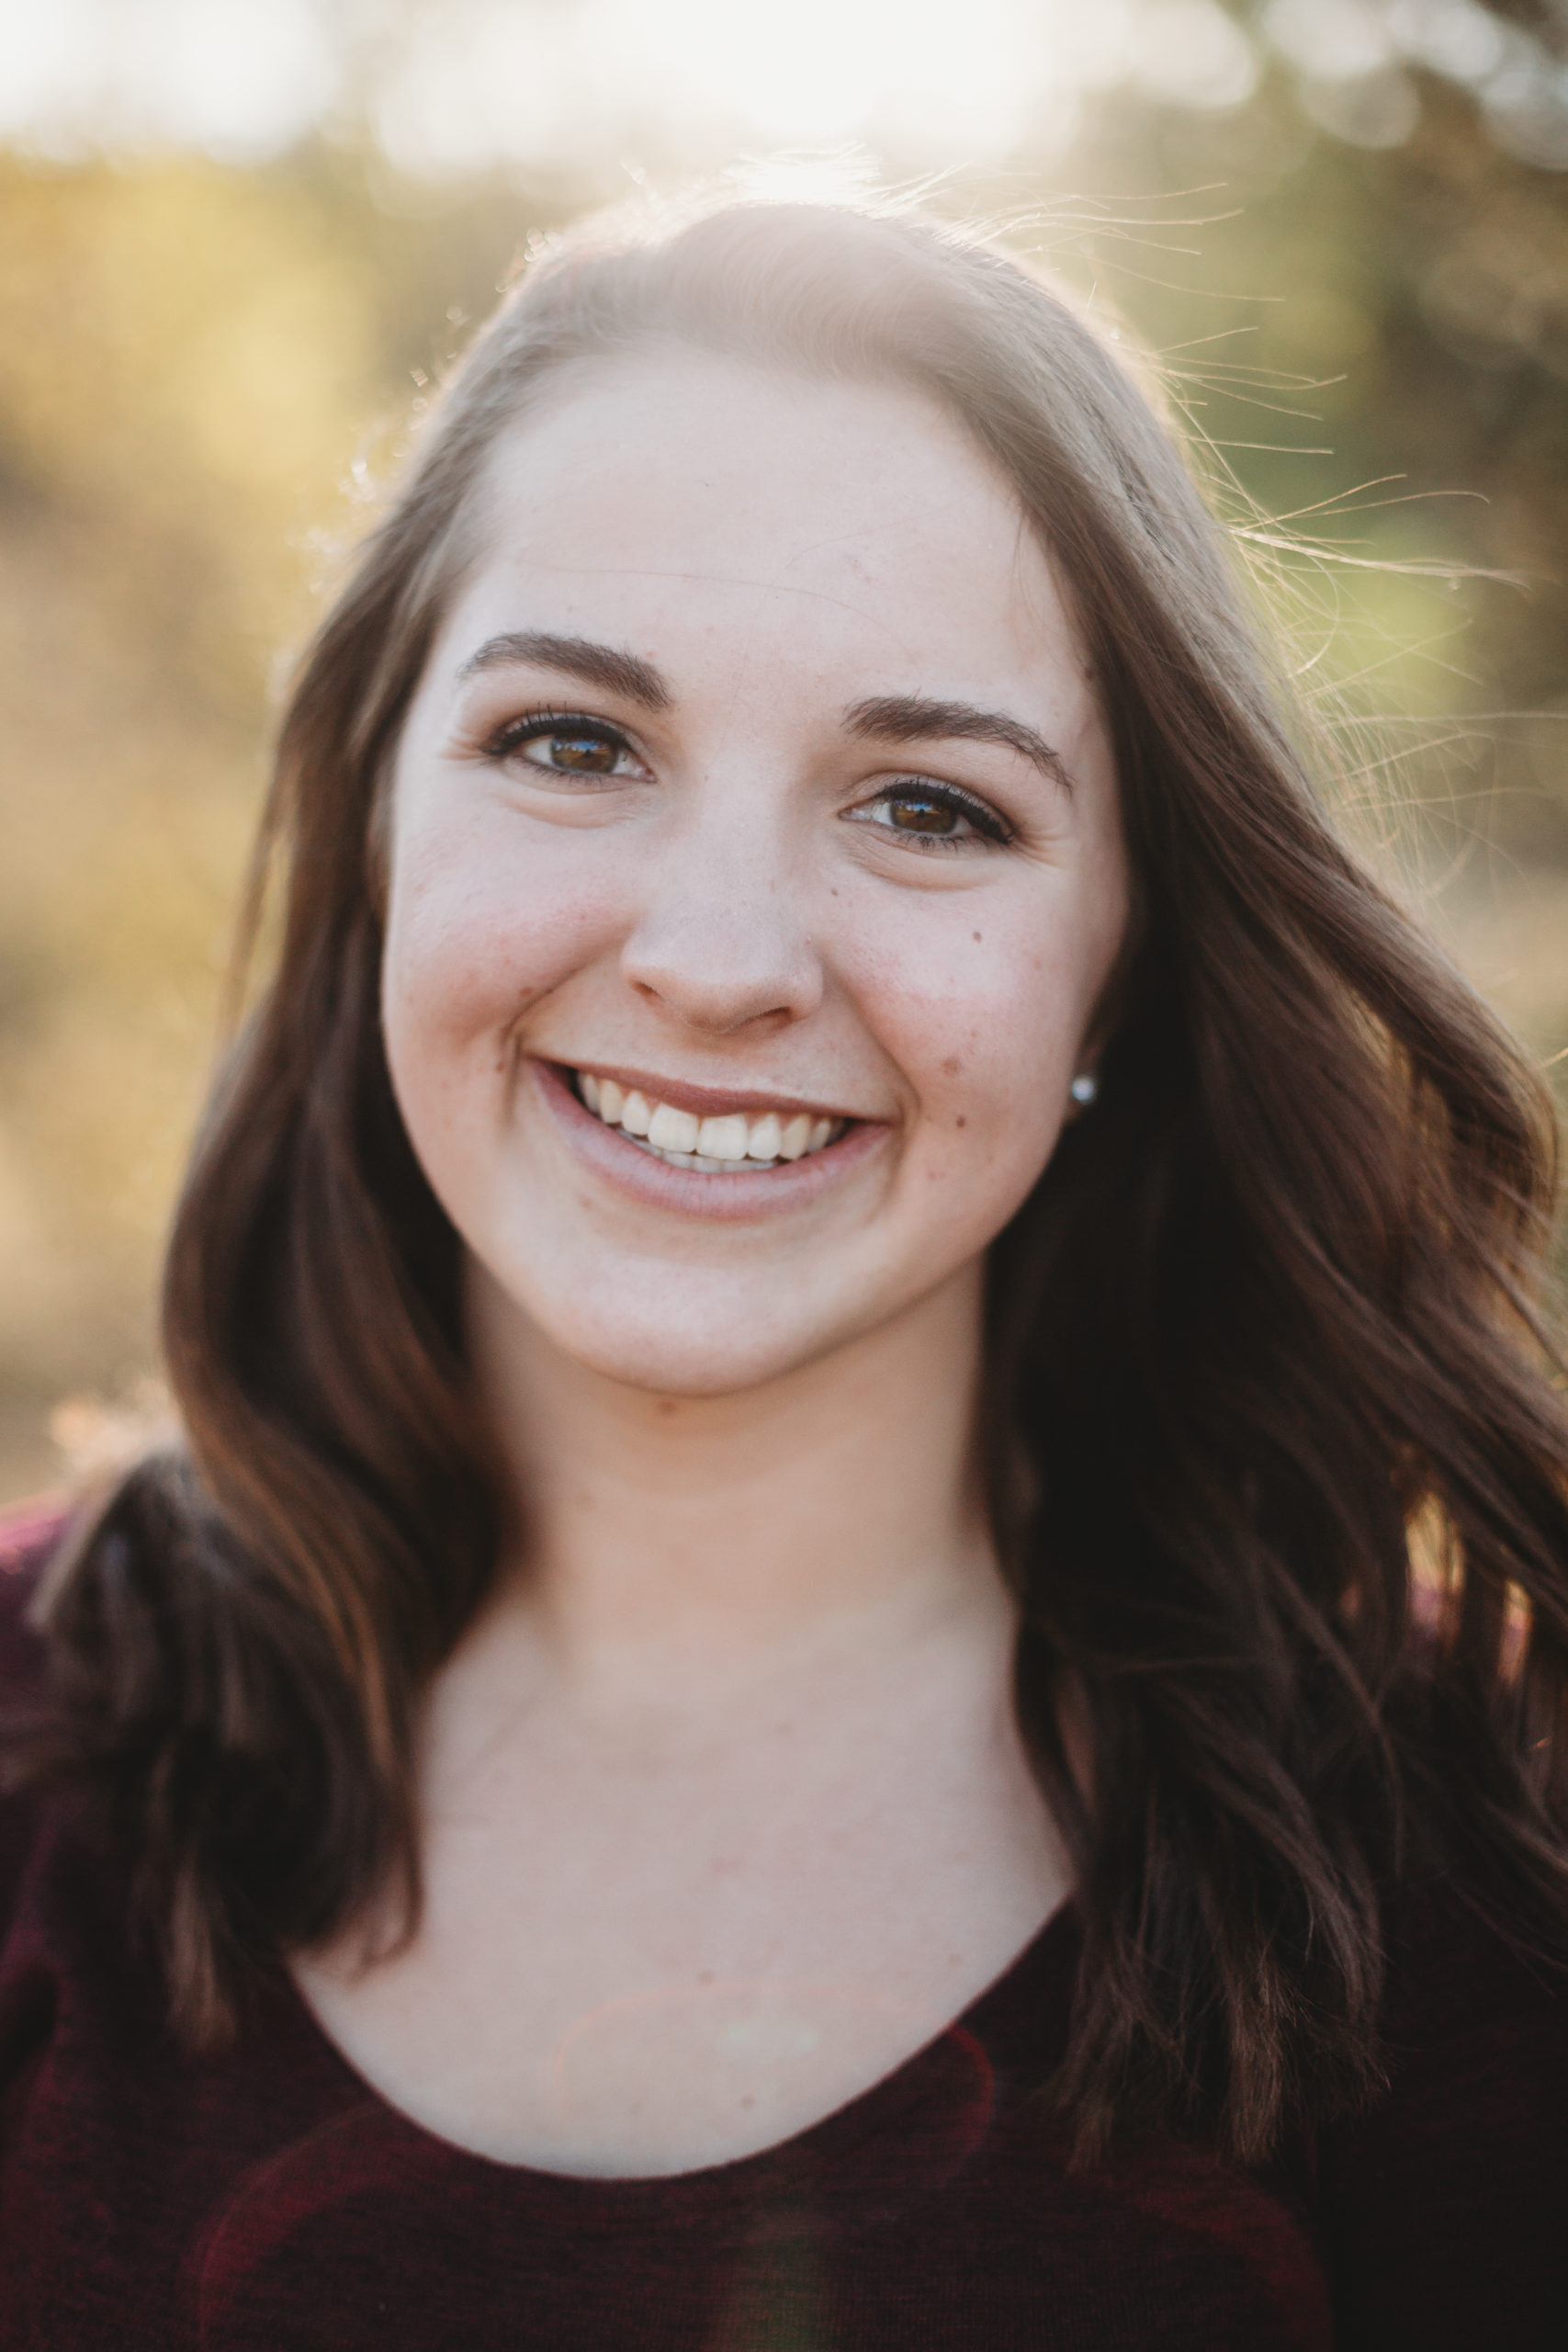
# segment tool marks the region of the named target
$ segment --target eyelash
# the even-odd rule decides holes
[[[619,729],[583,712],[557,708],[537,708],[504,720],[480,746],[484,758],[502,759],[518,751],[528,741],[558,731],[563,733],[574,730],[598,738],[619,752],[637,758],[635,748]]]
[[[871,806],[886,806],[905,799],[919,798],[944,808],[965,819],[984,841],[1001,847],[1014,840],[1013,829],[987,803],[961,787],[912,775],[883,787],[874,797]],[[908,834],[901,837],[922,852],[959,851],[969,845],[969,837]]]
[[[526,743],[555,731],[578,730],[635,758],[636,750],[617,728],[581,712],[555,708],[538,708],[509,718],[495,729],[481,747],[484,757],[501,760],[514,754]],[[962,816],[984,841],[1004,846],[1014,838],[1013,830],[987,803],[961,787],[910,775],[879,789],[869,806],[887,806],[906,798],[920,797]],[[901,838],[922,853],[956,851],[965,848],[968,837],[908,834]]]

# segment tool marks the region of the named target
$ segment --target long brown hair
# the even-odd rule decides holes
[[[1149,399],[1073,308],[996,245],[900,211],[725,201],[661,225],[596,224],[536,256],[463,363],[306,659],[284,723],[264,846],[285,877],[276,968],[215,1091],[168,1253],[165,1348],[187,1449],[136,1468],[57,1566],[45,1597],[61,1707],[52,1763],[98,1789],[135,1855],[142,1905],[164,1937],[175,2016],[198,2041],[230,2030],[259,1970],[370,1915],[415,1916],[420,1878],[410,1762],[416,1701],[483,1596],[499,1547],[497,1487],[464,1360],[457,1238],[423,1178],[392,1102],[378,1022],[378,793],[437,623],[471,550],[491,449],[559,374],[668,338],[783,368],[920,387],[1001,466],[1069,582],[1113,734],[1140,916],[1093,1111],[1074,1125],[993,1255],[987,1432],[998,1545],[1020,1600],[1019,1706],[1046,1790],[1075,1848],[1087,1959],[1060,2091],[1088,2146],[1123,2122],[1200,2127],[1252,2158],[1287,2126],[1360,2098],[1376,2077],[1381,1896],[1401,1874],[1454,1866],[1546,1951],[1568,1948],[1568,1437],[1536,1305],[1555,1180],[1547,1098],[1514,1045],[1335,837],[1238,592],[1233,552]]]

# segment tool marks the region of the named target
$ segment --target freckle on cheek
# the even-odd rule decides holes
[[[962,1129],[966,1126],[966,1117],[963,1114],[959,1114],[954,1122],[957,1128]]]
[[[982,941],[982,933],[976,930],[972,934],[975,943],[979,944]]]
[[[957,1056],[952,1056],[943,1061],[942,1068],[943,1074],[953,1076],[961,1074],[963,1068],[962,1058]]]

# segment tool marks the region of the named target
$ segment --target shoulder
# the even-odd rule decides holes
[[[1383,2029],[1395,2052],[1447,2041],[1456,2031],[1473,2027],[1483,2015],[1522,2020],[1532,2016],[1568,2021],[1568,1955],[1534,1951],[1532,1938],[1507,1893],[1451,1871],[1399,1890],[1386,1906],[1384,1938],[1387,1974]]]
[[[31,1609],[44,1571],[72,1527],[73,1513],[64,1499],[51,1497],[18,1506],[0,1516],[0,1703],[10,1704],[39,1689],[46,1670],[46,1644],[32,1621]]]
[[[71,1514],[67,1504],[60,1497],[49,1496],[0,1511],[0,1575],[16,1577],[45,1559],[53,1549],[69,1523]]]
[[[1568,2236],[1562,2221],[1568,2192],[1568,1976],[1560,1959],[1538,1951],[1505,1899],[1446,1875],[1401,1891],[1388,1905],[1382,2041],[1387,2085],[1368,2112],[1325,2133],[1320,2150],[1322,2206],[1347,2347],[1418,2341],[1427,2352],[1505,2341],[1516,2352],[1561,2344],[1568,2308]]]

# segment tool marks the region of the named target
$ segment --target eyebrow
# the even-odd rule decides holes
[[[993,742],[1019,752],[1069,792],[1073,781],[1058,752],[1035,729],[1013,717],[965,703],[913,695],[867,697],[846,710],[845,722],[850,733],[863,740],[905,742],[957,740]],[[670,709],[674,699],[668,683],[655,666],[634,653],[588,639],[540,631],[506,632],[489,639],[460,666],[460,680],[494,669],[525,665],[550,669],[620,695],[652,710]]]
[[[1021,753],[1044,774],[1070,792],[1073,780],[1060,755],[1032,727],[1006,714],[989,711],[969,704],[910,695],[869,698],[852,707],[845,715],[850,732],[863,739],[900,742],[959,740],[996,743]]]
[[[510,632],[491,638],[460,666],[459,680],[493,669],[520,665],[550,669],[624,696],[654,711],[670,708],[672,698],[669,686],[656,668],[635,654],[586,639],[541,632]]]

